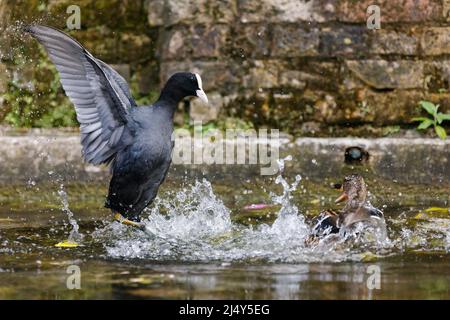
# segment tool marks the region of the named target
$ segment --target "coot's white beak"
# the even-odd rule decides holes
[[[201,99],[205,104],[208,104],[208,100],[207,96],[203,90],[201,89],[202,90],[197,90],[196,93],[197,97]]]
[[[195,73],[195,74],[197,81],[199,89],[197,90],[196,91],[196,96],[202,100],[205,104],[208,104],[208,99],[204,91],[203,92],[202,84],[202,80],[199,74]]]

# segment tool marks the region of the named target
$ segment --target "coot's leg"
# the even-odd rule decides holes
[[[124,217],[119,213],[116,212],[114,215],[114,219],[119,222],[125,225],[131,226],[143,230],[145,229],[145,226],[142,224],[138,222],[132,221]]]

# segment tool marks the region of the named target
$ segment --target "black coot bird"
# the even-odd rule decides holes
[[[137,107],[126,82],[115,70],[91,54],[78,42],[64,33],[51,27],[33,24],[25,29],[44,46],[60,75],[62,85],[67,95],[75,106],[77,117],[80,124],[82,151],[85,161],[95,165],[110,164],[112,176],[105,206],[113,211],[116,219],[125,224],[140,227],[140,214],[154,199],[161,184],[165,178],[171,163],[173,122],[174,113],[179,102],[187,96],[195,96],[207,103],[207,97],[202,88],[202,81],[198,74],[186,72],[176,73],[170,77],[162,90],[159,98],[153,105]]]

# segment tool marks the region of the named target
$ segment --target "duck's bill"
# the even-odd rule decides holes
[[[196,93],[197,97],[201,100],[206,104],[208,104],[208,100],[207,96],[203,90],[197,90]]]
[[[335,203],[340,203],[347,200],[348,198],[348,197],[347,193],[343,192],[335,201]]]

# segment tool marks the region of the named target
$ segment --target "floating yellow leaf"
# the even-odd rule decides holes
[[[73,241],[69,240],[65,240],[65,241],[60,242],[56,244],[55,243],[55,247],[71,248],[78,247],[79,245],[79,244]]]
[[[444,218],[449,218],[449,213],[450,213],[448,208],[435,207],[431,207],[424,210],[424,211],[417,214],[414,218],[414,219],[421,220],[426,220],[432,218],[441,218],[446,219]]]
[[[430,207],[425,210],[425,212],[436,212],[445,213],[449,213],[449,208],[435,207]]]
[[[310,203],[316,205],[314,204],[319,204],[320,202],[320,200],[318,199],[313,199],[315,200],[311,200]]]
[[[426,219],[429,217],[425,214],[423,213],[419,213],[413,218],[416,219]]]

